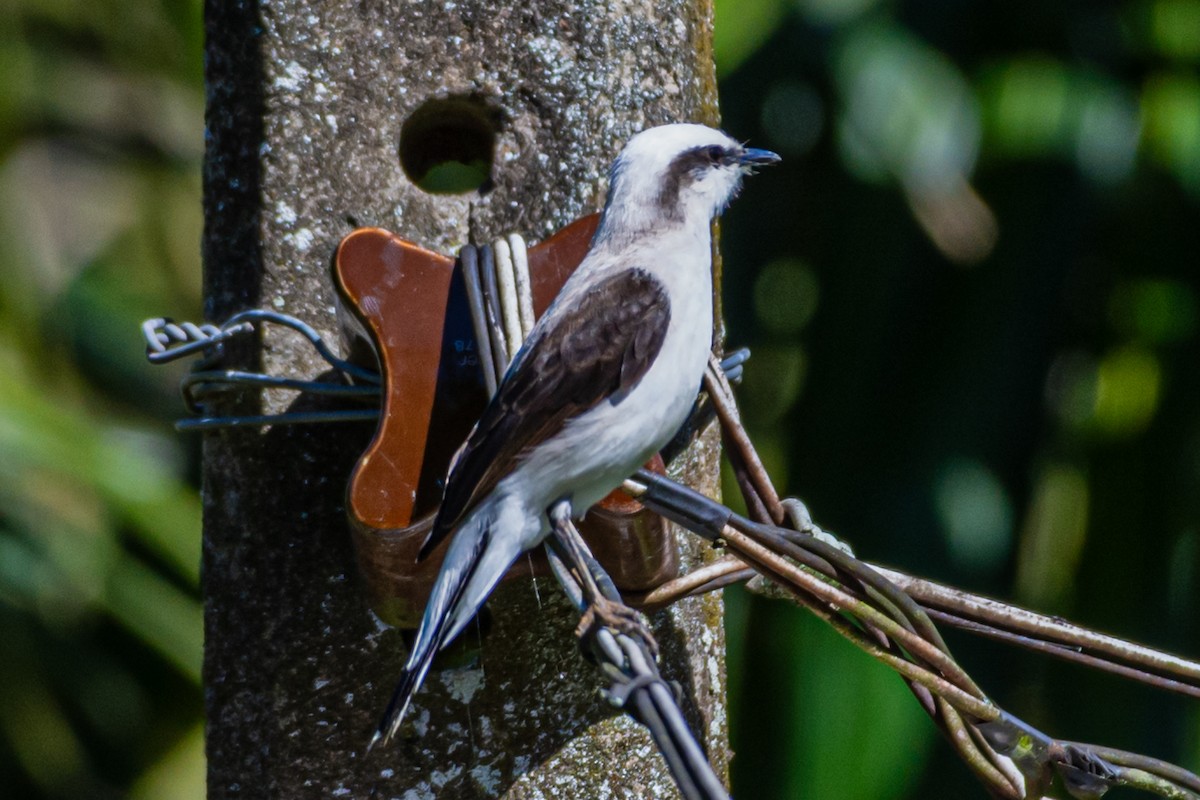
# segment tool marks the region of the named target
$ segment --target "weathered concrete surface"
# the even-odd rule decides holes
[[[621,2],[331,2],[210,0],[207,6],[209,99],[205,253],[208,314],[213,320],[254,305],[287,311],[336,337],[330,264],[336,243],[355,225],[380,225],[441,251],[517,229],[535,240],[602,203],[607,166],[627,136],[649,125],[673,121],[715,121],[715,85],[709,50],[711,14],[708,0]],[[571,632],[575,618],[551,583],[509,585],[492,601],[493,623],[476,665],[431,674],[413,709],[411,730],[393,746],[368,754],[363,751],[404,659],[401,634],[378,627],[365,606],[344,519],[343,491],[353,461],[372,435],[369,426],[224,433],[206,441],[205,508],[206,685],[210,798],[252,798],[665,797],[673,794],[664,766],[645,732],[603,705],[596,672],[579,658]],[[401,124],[425,99],[466,96],[499,112],[492,190],[484,195],[430,196],[414,186],[398,165]],[[656,619],[666,674],[684,684],[691,716],[719,771],[728,767],[720,600],[712,597],[683,604]],[[272,334],[241,358],[276,371],[313,375],[321,369],[294,337]],[[679,465],[690,483],[715,491],[717,442],[710,436]],[[689,560],[703,555],[682,538]]]

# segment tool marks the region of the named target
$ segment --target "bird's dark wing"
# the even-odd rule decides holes
[[[571,313],[557,315],[544,327],[536,328],[470,435],[450,473],[439,513],[418,558],[424,558],[455,526],[465,513],[490,492],[527,451],[556,434],[567,420],[636,385],[646,373],[661,348],[671,316],[665,287],[647,271],[633,268],[604,279],[580,297]]]

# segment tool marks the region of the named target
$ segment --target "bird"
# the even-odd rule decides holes
[[[518,556],[542,542],[551,531],[551,508],[578,516],[618,486],[677,432],[695,402],[713,343],[712,222],[736,195],[746,174],[780,160],[774,152],[746,147],[722,131],[699,124],[677,123],[648,128],[630,138],[611,167],[605,207],[588,252],[516,353],[492,398],[451,465],[440,506],[419,560],[453,534],[396,690],[370,745],[394,736],[436,653],[459,634]]]

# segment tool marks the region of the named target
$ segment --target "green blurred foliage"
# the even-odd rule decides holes
[[[726,129],[785,155],[784,164],[756,178],[723,223],[729,340],[754,350],[740,394],[746,422],[781,488],[806,500],[818,523],[847,537],[861,555],[1195,657],[1200,626],[1197,573],[1200,563],[1200,395],[1197,299],[1200,294],[1200,0],[1136,0],[1099,4],[765,1],[746,30],[718,32],[716,47]],[[728,591],[735,794],[744,797],[968,797],[982,793],[918,713],[903,686],[794,611],[739,591]],[[1016,714],[1061,736],[1103,742],[1200,767],[1200,714],[1195,704],[1071,666],[951,633],[950,646],[990,694]],[[717,24],[739,25],[741,2],[717,0]]]
[[[819,523],[848,537],[862,555],[1196,656],[1200,554],[1200,380],[1197,376],[1200,279],[1200,0],[1130,0],[1101,4],[851,0],[717,0],[715,42],[727,129],[786,156],[734,205],[724,226],[730,342],[755,349],[740,393],[748,425],[780,487],[807,500]],[[199,2],[18,0],[0,6],[0,585],[0,785],[7,797],[199,798],[203,793],[198,577],[199,523],[194,444],[172,433],[178,371],[144,366],[137,324],[146,316],[199,317],[200,160],[202,151],[202,31]],[[900,681],[792,607],[731,590],[728,614],[735,794],[744,797],[979,797],[976,783],[939,740]],[[1194,705],[1080,669],[951,634],[951,646],[990,694],[1017,714],[1060,735],[1105,742],[1200,767],[1200,717]]]
[[[170,427],[177,408],[177,370],[151,371],[144,362],[139,327],[142,318],[165,313],[191,319],[199,315],[200,162],[203,136],[200,5],[192,2],[17,2],[0,5],[0,370],[0,635],[0,792],[5,797],[123,797],[170,769],[170,790],[140,789],[139,797],[203,797],[200,679],[202,616],[198,593],[200,503],[194,484],[194,451]]]

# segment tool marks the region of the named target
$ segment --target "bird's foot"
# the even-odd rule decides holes
[[[600,628],[607,628],[640,641],[645,645],[656,661],[659,653],[657,642],[641,613],[625,605],[608,599],[602,596],[594,597],[584,613],[576,630],[576,636],[582,641],[586,641],[596,635]]]

